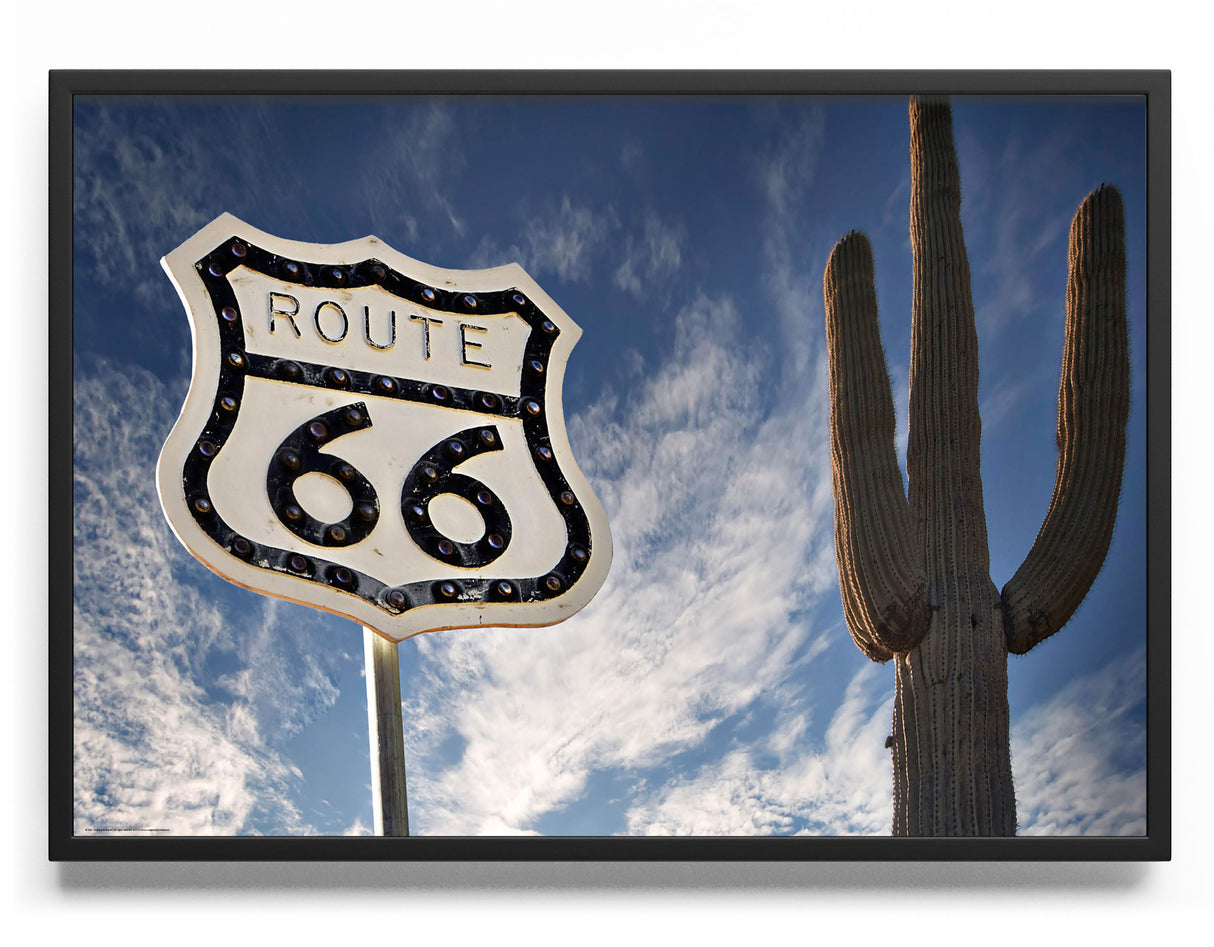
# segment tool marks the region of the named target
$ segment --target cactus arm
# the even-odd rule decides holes
[[[832,252],[823,277],[829,373],[832,474],[836,510],[835,543],[845,617],[854,642],[871,659],[882,662],[917,645],[926,632],[930,615],[922,567],[915,556],[909,511],[896,458],[893,401],[879,333],[871,244],[862,234],[852,233],[840,240]]]
[[[1059,396],[1058,437],[1059,456],[1054,489],[1046,517],[1028,556],[1002,592],[1001,602],[1009,651],[1022,654],[1061,628],[1082,601],[1100,569],[1110,543],[1120,491],[1125,452],[1125,432],[1129,401],[1129,374],[1126,311],[1124,214],[1121,196],[1115,188],[1103,185],[1086,198],[1074,217],[1070,232],[1065,345]]]

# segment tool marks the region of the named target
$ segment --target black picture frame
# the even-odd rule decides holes
[[[425,838],[271,837],[158,838],[73,835],[73,668],[70,582],[73,550],[72,365],[60,355],[73,332],[73,286],[60,267],[49,274],[51,356],[48,377],[49,433],[49,858],[54,861],[649,861],[1162,861],[1171,858],[1170,567],[1171,77],[1168,71],[965,71],[773,72],[359,71],[51,71],[49,78],[49,259],[71,260],[73,245],[73,99],[81,95],[273,95],[294,96],[414,94],[475,95],[558,94],[576,96],[611,94],[682,96],[702,94],[795,95],[932,94],[1144,96],[1147,108],[1147,319],[1148,546],[1146,550],[1149,629],[1147,649],[1147,835],[1121,838],[708,838],[548,837]]]

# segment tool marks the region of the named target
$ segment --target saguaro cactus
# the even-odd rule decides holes
[[[989,555],[980,472],[977,343],[967,257],[960,218],[960,181],[948,100],[911,99],[911,177],[910,224],[914,262],[907,497],[895,456],[893,402],[878,328],[871,245],[856,231],[838,241],[825,268],[824,289],[830,384],[832,473],[836,508],[835,540],[845,618],[856,645],[875,662],[895,661],[896,695],[891,739],[894,777],[894,836],[1014,835],[1016,822],[1009,744],[1007,654],[1025,652],[1062,627],[1087,593],[1107,554],[1121,485],[1129,389],[1123,208],[1118,190],[1102,185],[1082,202],[1071,225],[1065,339],[1059,400],[1057,473],[1052,499],[1038,537],[1020,568],[1000,593],[989,576]]]

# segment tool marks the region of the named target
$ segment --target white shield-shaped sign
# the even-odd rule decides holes
[[[224,214],[163,259],[191,320],[194,345],[193,379],[184,406],[159,458],[158,487],[168,522],[188,550],[212,570],[238,585],[349,617],[394,642],[430,630],[486,625],[537,626],[559,622],[583,607],[603,584],[611,560],[611,543],[605,513],[571,455],[563,419],[561,389],[566,362],[581,330],[517,264],[479,271],[445,270],[410,259],[371,237],[331,246],[281,240]]]

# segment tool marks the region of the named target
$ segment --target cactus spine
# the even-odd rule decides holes
[[[895,452],[893,402],[879,334],[871,245],[856,231],[838,241],[825,268],[824,289],[830,384],[832,473],[836,509],[835,540],[845,618],[856,645],[875,662],[895,661],[893,834],[900,836],[986,836],[1015,834],[1016,819],[1011,768],[1007,692],[1007,654],[1025,652],[1062,627],[1083,599],[1103,562],[1110,541],[1121,484],[1129,394],[1123,209],[1119,191],[1104,185],[1085,198],[1071,223],[1065,343],[1059,399],[1057,475],[1049,510],[1031,551],[1001,594],[991,580],[980,468],[977,343],[968,264],[960,217],[960,183],[948,101],[915,97],[910,104],[912,178],[910,224],[914,264],[907,471],[909,496],[904,492]]]

